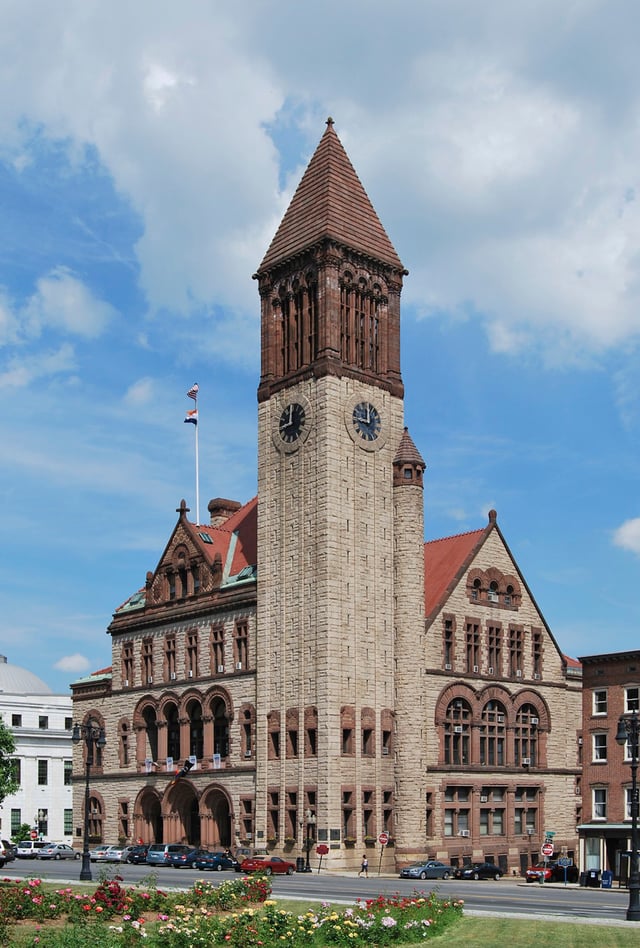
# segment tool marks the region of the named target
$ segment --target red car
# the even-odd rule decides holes
[[[246,857],[241,864],[236,867],[237,871],[244,873],[257,872],[264,873],[265,875],[278,874],[285,874],[290,875],[294,873],[296,867],[294,863],[285,860],[277,856],[271,857],[255,857]]]

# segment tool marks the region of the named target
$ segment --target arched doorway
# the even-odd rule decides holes
[[[197,796],[192,784],[188,781],[182,780],[169,790],[164,810],[165,825],[167,838],[164,842],[177,842],[197,846],[201,845],[201,837],[200,814]]]
[[[204,794],[200,809],[204,836],[202,844],[215,849],[221,849],[231,848],[232,840],[232,820],[229,799],[223,790],[213,787]]]
[[[134,830],[135,838],[141,839],[144,844],[164,842],[163,835],[163,823],[160,798],[154,789],[144,789],[139,796],[135,806],[134,817],[135,826]]]

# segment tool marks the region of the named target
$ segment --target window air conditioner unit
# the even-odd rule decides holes
[[[530,719],[530,723],[533,725],[538,725],[539,723],[539,718],[537,717],[533,717]]]
[[[386,747],[382,747],[382,755],[384,756],[388,756],[389,754],[389,748],[385,746]]]
[[[236,670],[242,670],[243,664],[242,666],[242,662],[237,662],[235,666]]]
[[[148,676],[147,680],[147,684],[153,684],[153,678],[152,676]]]
[[[173,670],[170,674],[170,680],[176,680],[176,672],[174,671]]]
[[[217,668],[217,672],[219,673],[223,673],[224,671],[224,665],[218,665]]]
[[[480,802],[483,803],[487,803],[488,801],[488,796],[486,795],[481,795],[480,798]]]
[[[194,670],[190,669],[188,671],[188,677],[191,678],[193,677],[193,671]]]
[[[534,835],[535,831],[536,830],[532,827],[528,827],[527,830],[527,835],[531,836]]]
[[[579,737],[578,740],[578,745],[582,746],[583,742],[583,738],[581,737]]]
[[[503,724],[505,719],[503,714],[498,714],[497,717],[497,723],[502,724]]]
[[[521,678],[522,676],[522,671],[521,669],[517,669],[516,672],[516,677]]]
[[[244,757],[246,758],[250,758],[252,755],[252,754],[251,750],[246,750],[244,753]]]
[[[493,675],[494,673],[494,669],[493,667],[489,667],[488,669],[488,673],[489,675]]]
[[[492,590],[488,590],[487,597],[488,601],[493,602],[498,602],[499,598],[498,593]]]
[[[452,670],[452,664],[450,663],[445,663],[444,668],[444,669],[448,671]]]
[[[464,729],[462,725],[458,725],[454,726],[454,733],[463,733]]]
[[[470,830],[466,829],[460,830],[459,835],[459,836],[467,838],[470,837]]]
[[[541,678],[541,674],[536,672],[533,676],[535,680],[540,680]]]
[[[127,679],[125,679],[123,683],[123,687],[129,687],[129,680]]]
[[[474,673],[478,673],[479,671],[479,666],[475,665],[473,667],[473,671]]]
[[[522,766],[530,766],[531,762],[531,759],[529,758],[523,758],[522,761]]]

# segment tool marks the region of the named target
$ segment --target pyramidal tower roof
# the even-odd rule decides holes
[[[329,117],[326,129],[311,159],[277,231],[260,266],[259,271],[267,270],[324,239],[331,239],[401,270],[403,266],[376,213],[333,127],[333,120]]]

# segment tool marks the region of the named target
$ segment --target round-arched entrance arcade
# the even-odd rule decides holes
[[[229,797],[221,787],[212,785],[205,788],[200,799],[192,782],[183,779],[167,788],[162,798],[154,788],[145,787],[138,796],[134,812],[134,836],[146,843],[167,843],[178,842],[215,849],[232,847],[232,816]]]

